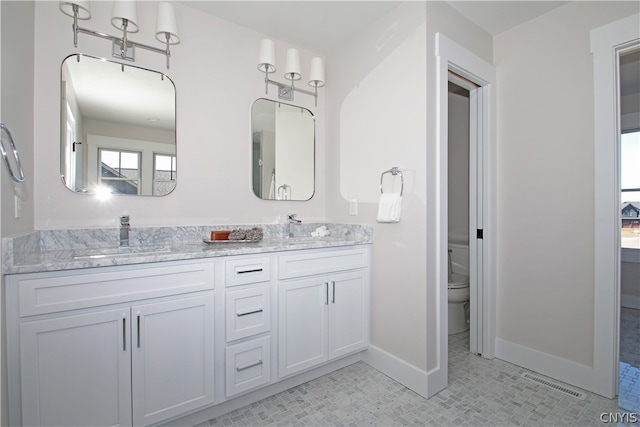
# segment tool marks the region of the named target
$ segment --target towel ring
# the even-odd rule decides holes
[[[380,191],[382,195],[383,193],[383,179],[385,174],[389,173],[393,176],[400,175],[401,183],[401,189],[400,194],[402,197],[404,184],[403,175],[402,171],[397,167],[392,167],[392,168],[383,172],[382,172],[380,180]]]
[[[25,177],[18,152],[14,143],[14,141],[10,132],[6,125],[0,122],[0,152],[6,164],[11,177],[14,181],[20,183],[24,181]],[[16,176],[7,157],[7,151],[5,148],[3,141],[2,134],[6,134],[8,138],[10,146],[11,151],[13,155],[19,174],[20,175]]]

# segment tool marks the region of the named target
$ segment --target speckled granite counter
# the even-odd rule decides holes
[[[318,223],[293,224],[294,238],[287,238],[287,224],[228,225],[130,228],[130,248],[118,248],[119,229],[46,230],[2,239],[2,274],[13,274],[91,268],[96,267],[208,258],[224,256],[367,244],[373,243],[373,229],[371,225]],[[211,230],[263,227],[264,239],[258,242],[238,242],[206,243],[202,240],[209,237]],[[326,237],[311,237],[311,232],[323,225],[332,233]]]

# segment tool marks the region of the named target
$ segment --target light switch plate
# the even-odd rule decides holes
[[[350,215],[354,216],[358,214],[358,204],[357,199],[350,199],[349,204],[349,215]]]

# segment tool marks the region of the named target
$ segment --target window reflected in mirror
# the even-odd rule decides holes
[[[133,66],[82,55],[72,55],[63,60],[61,76],[61,173],[63,184],[72,191],[85,194],[115,194],[161,196],[171,193],[176,185],[177,179],[175,86],[165,74]]]

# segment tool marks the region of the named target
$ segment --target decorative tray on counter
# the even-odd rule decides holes
[[[248,239],[225,240],[214,240],[203,238],[203,242],[208,244],[219,243],[256,243],[261,241],[263,239],[256,239],[252,240]]]
[[[215,243],[239,243],[243,242],[248,243],[257,242],[263,239],[263,228],[256,227],[249,229],[237,228],[233,230],[215,230],[211,231],[211,239],[203,238],[203,241],[208,244]]]

